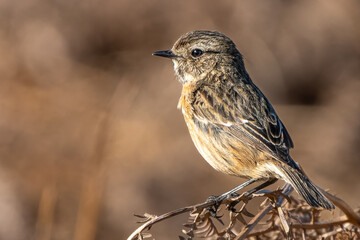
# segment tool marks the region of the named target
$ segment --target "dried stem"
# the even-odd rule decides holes
[[[147,214],[138,217],[143,218],[143,224],[132,233],[127,240],[142,239],[152,236],[151,234],[143,232],[150,229],[154,224],[184,213],[190,212],[189,222],[183,226],[191,229],[182,231],[188,236],[187,240],[195,238],[216,239],[220,238],[241,240],[246,238],[253,237],[272,239],[299,238],[305,239],[316,236],[320,237],[327,236],[334,236],[338,234],[344,234],[349,237],[354,238],[354,236],[360,237],[359,225],[360,219],[357,213],[353,210],[342,200],[328,193],[324,192],[343,213],[343,216],[327,221],[320,221],[320,214],[325,210],[312,208],[305,203],[290,196],[293,189],[291,185],[285,184],[281,190],[272,191],[255,188],[236,197],[230,198],[226,198],[220,203],[215,200],[211,200],[201,203],[174,210],[158,216]],[[219,217],[217,213],[220,205],[224,205],[230,214],[230,222],[223,230],[219,230],[213,223],[214,218],[222,222],[224,215]],[[258,197],[267,197],[260,206],[259,212],[254,216],[246,210],[246,205],[253,199]],[[239,233],[235,234],[235,226],[240,224],[242,225],[242,229]],[[249,217],[252,219],[247,223],[244,217]],[[240,202],[242,207],[238,207]],[[267,225],[265,228],[260,226]],[[180,237],[182,240],[187,238]]]

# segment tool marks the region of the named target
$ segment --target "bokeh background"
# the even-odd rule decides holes
[[[343,1],[176,1],[84,0],[80,1],[60,0],[33,0],[21,1],[1,0],[0,6],[0,239],[73,239],[78,240],[105,239],[124,239],[138,226],[132,214],[146,212],[158,214],[180,207],[204,201],[209,195],[222,193],[241,183],[242,179],[223,175],[214,171],[199,155],[192,143],[181,114],[176,108],[182,85],[175,79],[171,61],[151,56],[153,51],[169,49],[178,37],[186,32],[197,29],[217,30],[231,37],[245,57],[247,69],[253,80],[269,98],[291,134],[295,144],[292,154],[316,183],[341,197],[353,207],[358,207],[360,194],[359,162],[360,130],[360,2],[355,0]],[[181,219],[154,226],[158,239],[173,239],[180,233]]]

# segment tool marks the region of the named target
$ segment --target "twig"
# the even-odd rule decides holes
[[[162,221],[175,216],[178,215],[182,214],[186,212],[195,211],[201,211],[206,208],[213,206],[219,203],[215,200],[212,200],[201,203],[195,205],[189,206],[175,210],[168,212],[159,216],[152,216],[142,225],[135,230],[127,239],[128,240],[132,240],[134,239],[146,229],[148,229],[155,224]],[[285,184],[282,191],[285,195],[289,194],[292,190],[292,189],[291,185],[287,184]],[[231,200],[227,199],[224,199],[222,203],[227,203]],[[280,206],[283,200],[282,196],[278,199],[282,199],[279,206]],[[244,194],[243,197],[249,197],[248,195]],[[265,215],[268,211],[264,213]]]
[[[279,190],[271,191],[254,188],[235,197],[228,197],[219,202],[216,199],[174,210],[158,216],[147,214],[139,217],[144,218],[143,224],[139,227],[129,236],[127,240],[142,239],[152,235],[143,232],[150,229],[155,224],[167,219],[190,211],[190,216],[195,216],[191,223],[183,225],[190,228],[189,232],[184,230],[182,231],[192,239],[195,237],[204,238],[224,237],[238,240],[256,236],[256,237],[265,236],[270,233],[273,238],[280,238],[278,234],[283,233],[283,236],[288,238],[296,236],[305,239],[309,236],[332,236],[337,233],[352,234],[359,234],[359,230],[355,227],[360,224],[360,219],[357,213],[353,210],[342,200],[330,194],[324,192],[345,215],[331,221],[320,221],[320,215],[323,210],[312,208],[305,203],[297,200],[288,195],[294,190],[290,184],[286,184]],[[230,213],[230,222],[228,227],[220,232],[214,225],[212,219],[214,216],[217,220],[222,221],[222,219],[216,215],[220,205],[226,205],[227,209]],[[258,197],[267,197],[260,206],[260,211],[255,216],[247,212],[245,207],[249,201]],[[251,231],[261,223],[272,223],[267,228],[253,232]],[[234,232],[237,220],[243,225],[242,231],[236,235]],[[242,214],[248,217],[252,218],[249,223],[244,219]],[[241,202],[244,204],[238,210],[234,207]],[[261,221],[265,216],[270,214],[270,218],[265,221]],[[293,213],[299,213],[299,217],[293,218]],[[348,229],[346,224],[352,224],[352,228]],[[296,219],[295,223],[289,220],[292,219]],[[288,204],[284,204],[287,200]],[[305,223],[301,223],[304,219]]]
[[[292,224],[291,226],[292,228],[307,229],[320,229],[343,224],[349,222],[349,219],[346,217],[348,216],[343,216],[335,220],[327,222],[306,223],[296,224]]]
[[[349,222],[359,227],[360,227],[360,216],[345,202],[341,199],[329,193],[324,191],[323,193],[327,196],[326,197],[330,199],[336,206],[340,208],[343,213],[347,216]]]
[[[168,212],[159,216],[153,216],[150,220],[146,222],[134,231],[127,239],[127,240],[131,240],[133,239],[144,230],[149,228],[156,223],[160,222],[171,217],[188,212],[194,210],[198,210],[206,208],[212,206],[217,202],[215,201],[209,201],[207,202],[206,202],[182,208]]]

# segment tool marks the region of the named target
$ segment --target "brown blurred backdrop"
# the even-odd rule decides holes
[[[245,57],[247,68],[253,80],[267,95],[290,132],[295,144],[292,154],[316,183],[341,197],[353,207],[358,207],[360,194],[359,172],[360,114],[360,1],[176,1],[84,0],[80,1],[46,0],[11,1],[3,0],[0,4],[0,220],[0,239],[73,239],[80,240],[103,239],[125,239],[137,226],[133,213],[160,213],[205,200],[209,195],[223,193],[245,180],[216,173],[199,155],[192,143],[181,114],[176,108],[182,85],[175,79],[171,62],[150,56],[153,51],[169,49],[177,38],[185,32],[197,29],[217,30],[231,37]],[[154,227],[160,239],[174,239],[180,232],[179,227],[182,220],[174,220]]]

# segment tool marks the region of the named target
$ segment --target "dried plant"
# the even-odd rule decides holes
[[[179,236],[180,240],[201,239],[234,239],[238,240],[243,239],[360,239],[360,232],[359,228],[360,224],[359,210],[356,212],[349,207],[344,201],[328,193],[326,195],[335,205],[340,212],[339,216],[335,216],[335,211],[330,212],[326,210],[313,208],[308,205],[302,200],[297,199],[289,194],[294,190],[289,184],[285,184],[282,188],[274,191],[253,189],[240,195],[229,197],[219,203],[214,199],[198,204],[174,210],[159,216],[149,214],[135,215],[141,219],[142,225],[129,236],[127,240],[154,238],[149,231],[151,227],[155,224],[178,215],[189,212],[188,220],[184,225],[185,229],[182,230],[184,236]],[[261,197],[266,199],[259,205],[257,214],[250,213],[247,209],[248,204],[253,200]],[[219,216],[222,207],[224,212]],[[224,221],[230,222],[225,226]]]

